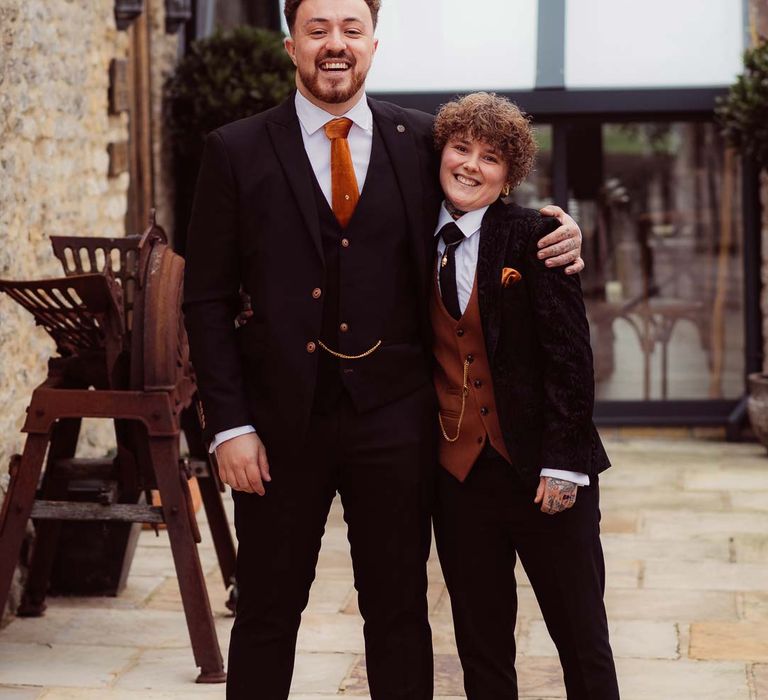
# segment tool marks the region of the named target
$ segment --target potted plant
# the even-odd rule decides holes
[[[753,159],[762,172],[763,182],[763,208],[765,212],[768,186],[766,175],[768,171],[768,40],[763,39],[759,44],[745,53],[744,63],[745,69],[731,88],[727,97],[720,100],[715,113],[727,142],[744,155]],[[750,374],[748,378],[748,413],[753,430],[762,444],[768,447],[768,367],[763,366],[764,371]]]
[[[227,32],[217,32],[210,36],[192,43],[187,54],[179,63],[166,85],[169,124],[174,147],[176,198],[176,249],[183,253],[185,232],[188,224],[195,183],[206,134],[229,122],[255,114],[277,105],[289,95],[294,85],[294,66],[284,49],[282,33],[249,26],[242,26]]]

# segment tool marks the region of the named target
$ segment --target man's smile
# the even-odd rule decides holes
[[[343,72],[350,69],[351,65],[348,61],[344,60],[335,59],[333,60],[328,60],[320,62],[319,69],[325,72]]]

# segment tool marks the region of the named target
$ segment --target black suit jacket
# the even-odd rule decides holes
[[[207,137],[188,234],[184,313],[205,416],[205,435],[210,440],[216,432],[251,423],[273,451],[300,441],[308,424],[317,374],[317,353],[308,353],[307,344],[320,336],[323,298],[315,299],[312,290],[323,287],[324,271],[323,250],[311,166],[305,152],[293,96],[275,109],[219,128]],[[412,252],[419,271],[420,310],[425,347],[429,347],[427,296],[433,229],[440,201],[430,115],[369,99],[376,129],[381,134],[405,201]],[[251,295],[254,315],[246,325],[236,331],[233,321],[238,312],[240,287]]]
[[[558,222],[535,211],[498,201],[489,208],[482,225],[477,267],[477,279],[480,311],[502,433],[513,462],[530,481],[537,480],[540,467],[562,469],[594,475],[611,465],[592,421],[594,398],[594,381],[589,329],[578,276],[565,275],[562,268],[547,268],[537,257],[537,243],[543,236],[557,228]],[[513,268],[522,275],[520,281],[503,288],[501,281],[504,267]]]

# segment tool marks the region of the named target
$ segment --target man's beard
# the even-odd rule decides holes
[[[356,69],[357,65],[354,60],[343,55],[341,56],[325,56],[317,61],[314,71],[310,73],[299,69],[299,75],[302,83],[311,94],[320,101],[330,104],[340,104],[348,101],[358,93],[365,83],[367,73],[358,73]],[[321,86],[321,74],[320,63],[331,58],[342,58],[350,62],[351,82],[347,88],[342,85],[331,87]]]

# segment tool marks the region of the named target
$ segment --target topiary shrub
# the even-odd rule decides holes
[[[169,78],[166,92],[170,108],[170,125],[176,151],[184,156],[199,157],[206,134],[229,122],[258,113],[279,104],[289,95],[294,85],[294,67],[283,46],[283,34],[249,26],[241,26],[229,32],[219,32],[191,44],[188,54],[180,61],[173,75]]]
[[[741,152],[754,158],[762,169],[768,169],[768,40],[763,40],[759,45],[745,52],[744,61],[745,69],[731,88],[728,96],[719,100],[716,110],[717,119],[726,140]]]
[[[294,86],[294,67],[283,46],[283,34],[246,25],[227,32],[219,32],[191,44],[188,51],[166,83],[168,125],[174,149],[175,229],[173,238],[175,250],[183,255],[196,180],[206,135],[222,125],[263,111],[277,105],[289,95]]]

